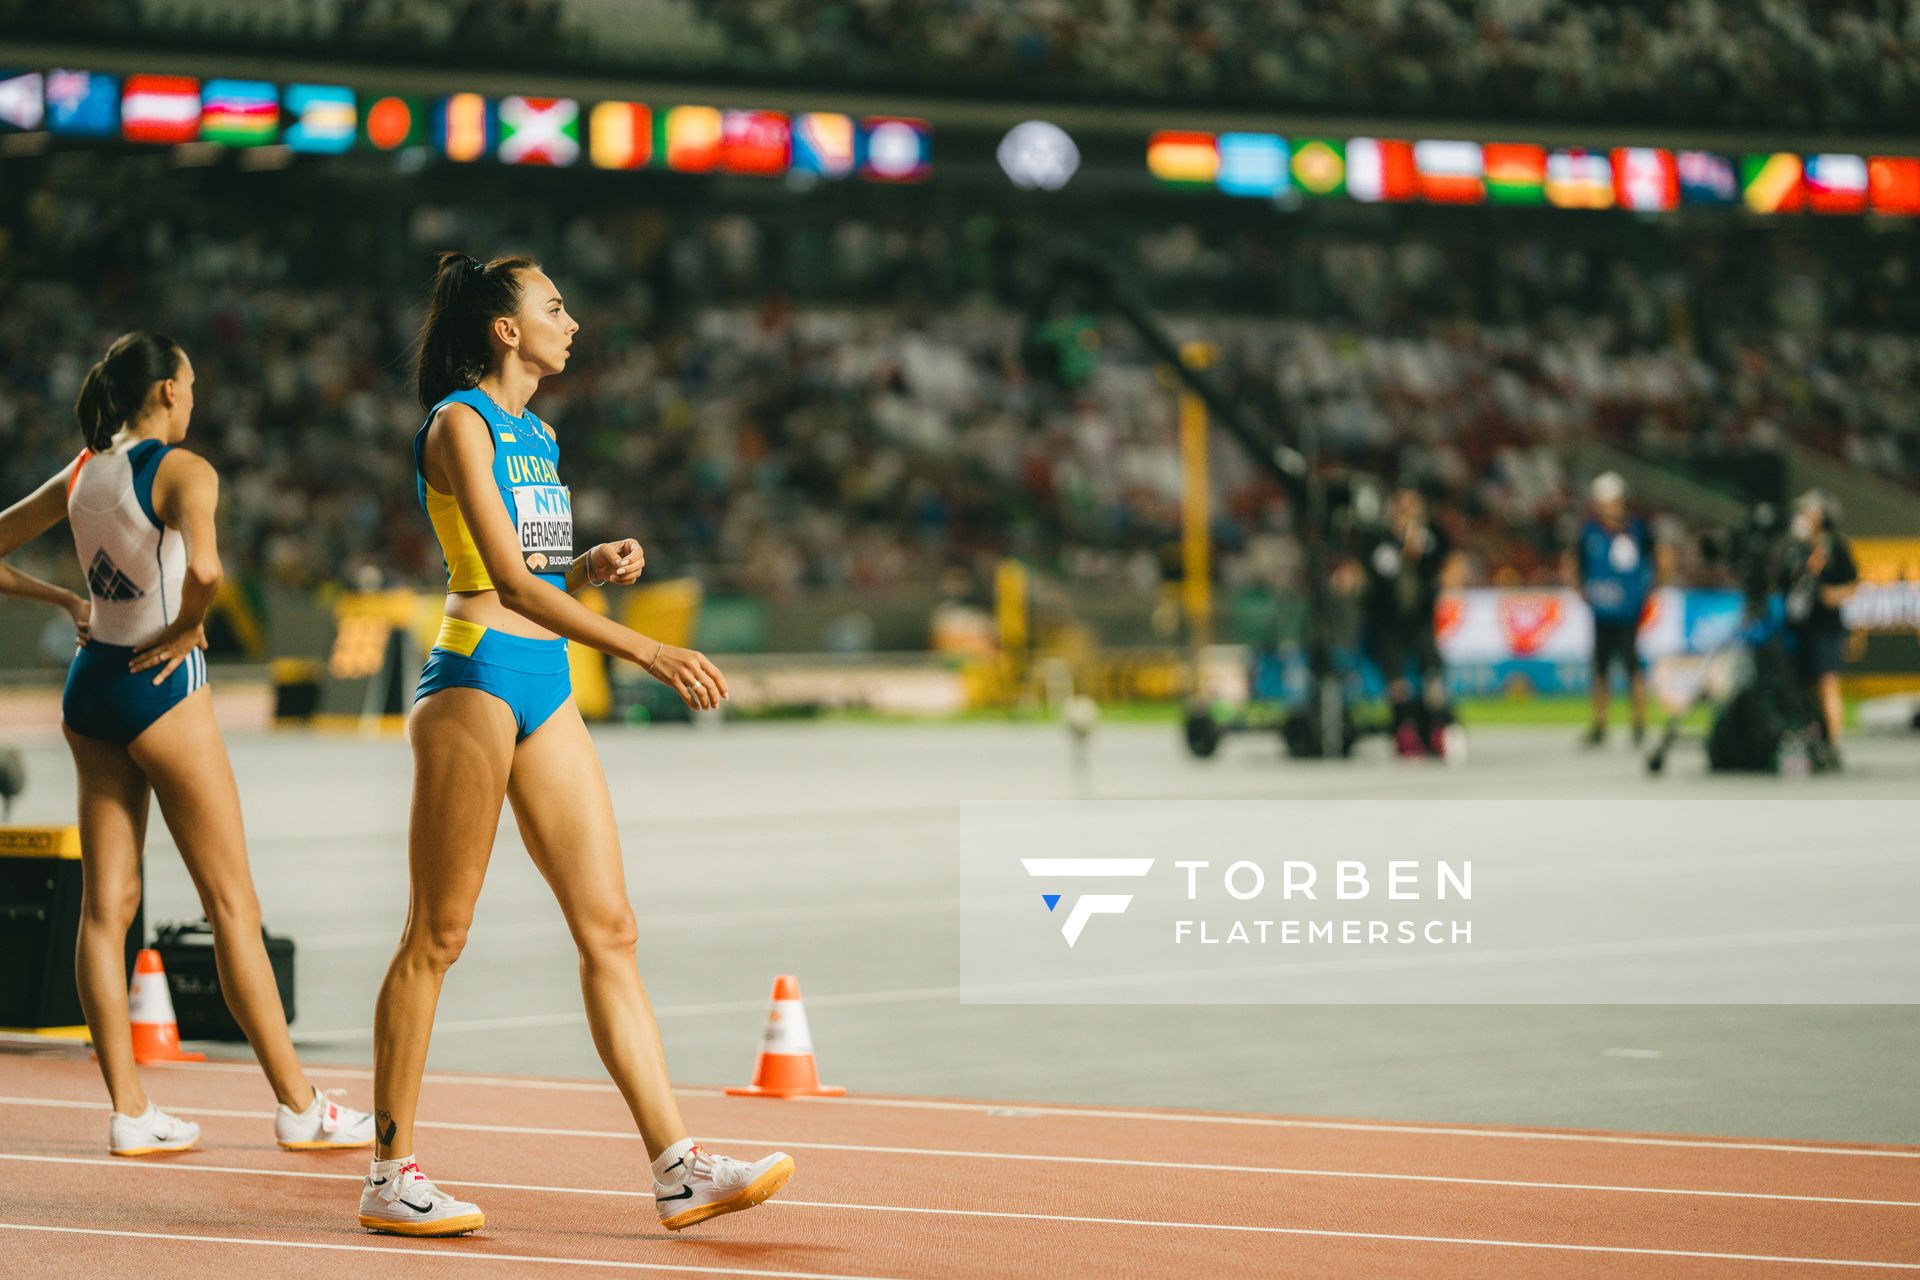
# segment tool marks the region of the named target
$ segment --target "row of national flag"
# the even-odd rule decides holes
[[[1267,133],[1164,131],[1150,135],[1147,151],[1148,171],[1167,185],[1216,189],[1228,195],[1272,199],[1294,192],[1306,197],[1344,197],[1363,202],[1419,202],[1462,205],[1498,204],[1656,212],[1699,206],[1744,207],[1756,213],[1794,213],[1920,215],[1920,157],[1780,153],[1733,155],[1718,152],[1635,147],[1600,150],[1446,140],[1286,138]]]
[[[56,70],[44,73],[0,71],[0,133],[27,132],[161,144],[204,142],[239,147],[279,144],[301,153],[338,154],[358,148],[385,151],[430,145],[452,161],[564,167],[583,160],[601,169],[626,170],[660,167],[679,171],[771,176],[800,172],[831,179],[855,176],[881,182],[920,182],[931,175],[931,131],[924,121],[903,117],[741,110],[689,105],[656,109],[638,102],[600,102],[588,108],[573,98],[458,93],[438,98],[363,94],[344,86],[139,74],[121,77],[90,71]]]

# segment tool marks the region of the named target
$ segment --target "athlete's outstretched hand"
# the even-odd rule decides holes
[[[589,551],[590,578],[611,585],[629,585],[638,580],[644,568],[645,558],[643,548],[635,539],[625,538],[613,542],[598,544]]]
[[[689,707],[699,711],[713,709],[729,695],[725,677],[713,663],[701,653],[688,649],[664,645],[647,669],[649,673],[680,695]]]
[[[84,647],[90,639],[90,623],[91,601],[89,597],[76,596],[74,600],[65,607],[77,629],[77,647]]]
[[[161,685],[187,657],[193,650],[206,647],[206,640],[203,627],[197,625],[178,634],[172,627],[158,637],[137,649],[130,663],[130,671],[139,672],[156,667],[161,667],[151,683]]]

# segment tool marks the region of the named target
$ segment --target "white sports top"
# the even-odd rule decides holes
[[[165,526],[153,508],[153,479],[163,457],[173,448],[153,439],[131,440],[123,433],[104,452],[82,451],[68,486],[68,516],[92,601],[91,634],[96,642],[132,648],[153,639],[178,616],[187,561],[187,541],[182,531]]]

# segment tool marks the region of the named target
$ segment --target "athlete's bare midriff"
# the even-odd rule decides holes
[[[445,612],[447,616],[471,622],[489,629],[524,638],[546,640],[559,638],[556,634],[508,608],[494,590],[471,592],[449,592],[445,599]]]

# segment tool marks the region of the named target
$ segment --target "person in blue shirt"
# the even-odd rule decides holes
[[[1610,704],[1612,668],[1622,667],[1630,690],[1634,743],[1639,744],[1645,736],[1646,714],[1644,663],[1638,649],[1638,635],[1649,600],[1657,583],[1656,546],[1646,521],[1628,511],[1626,481],[1616,472],[1607,472],[1593,480],[1591,513],[1582,526],[1573,552],[1579,589],[1593,614],[1592,722],[1585,742],[1590,746],[1601,746],[1605,738]]]

